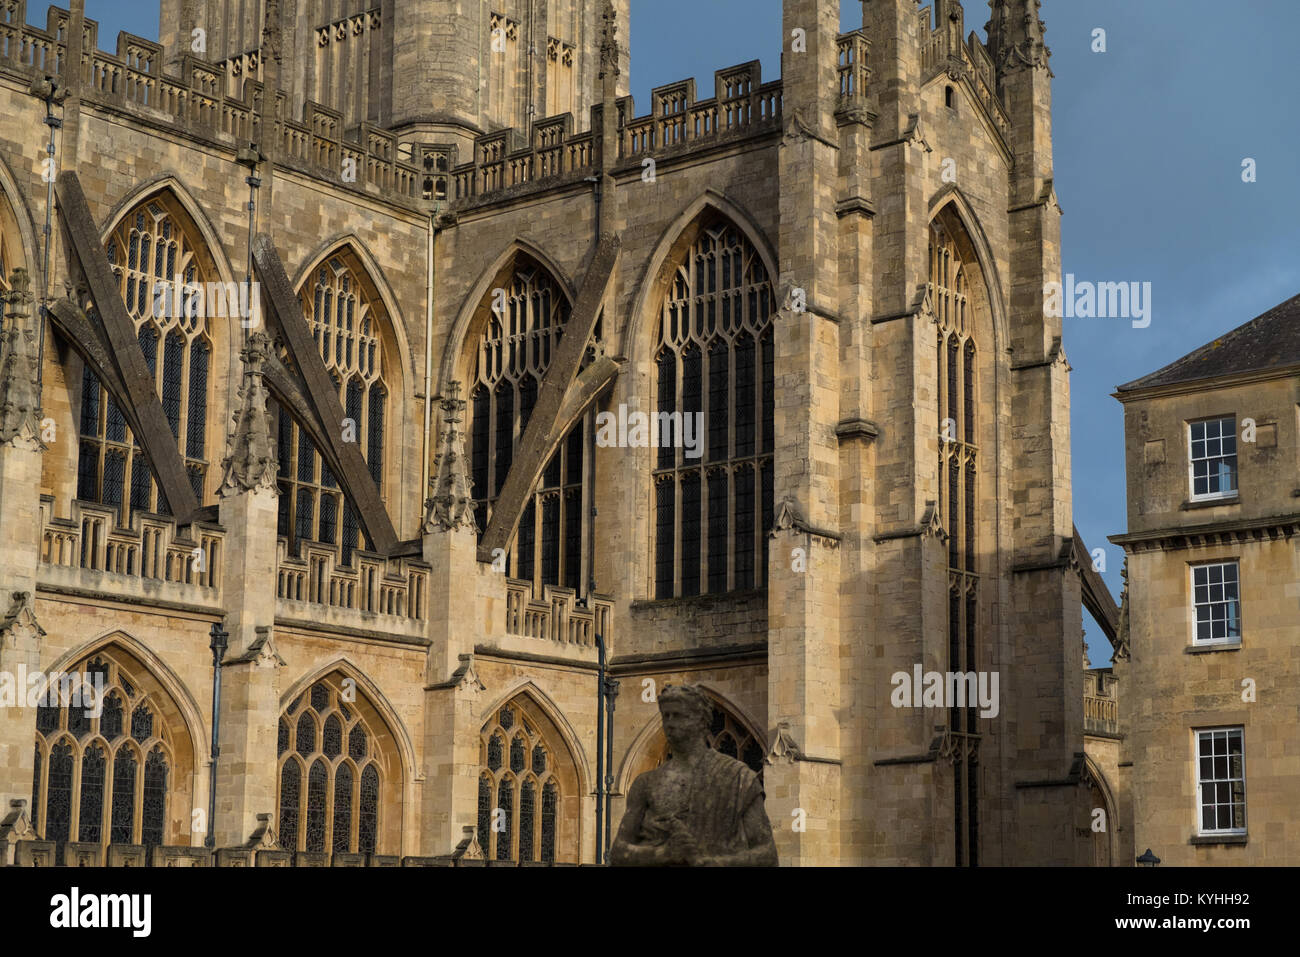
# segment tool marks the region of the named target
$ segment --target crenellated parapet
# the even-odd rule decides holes
[[[85,19],[78,95],[87,103],[170,126],[198,140],[213,141],[237,149],[253,141],[269,152],[258,118],[264,91],[260,50],[254,49],[215,63],[189,53],[179,57],[167,72],[163,45],[123,32],[118,34],[116,54],[97,49],[98,24]],[[366,122],[346,129],[341,113],[310,101],[303,104],[301,122],[295,120],[288,95],[278,93],[271,141],[279,148],[275,161],[345,189],[353,189],[415,206],[422,199],[422,180],[419,168],[398,161],[398,136]],[[45,30],[26,25],[26,0],[0,0],[0,74],[15,73],[29,80],[33,75],[67,76],[69,12],[50,7]]]

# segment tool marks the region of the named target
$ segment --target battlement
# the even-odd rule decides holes
[[[167,125],[197,139],[214,140],[233,149],[257,142],[266,151],[259,120],[263,95],[260,58],[256,50],[215,63],[187,53],[176,61],[173,72],[163,71],[164,51],[160,44],[123,32],[118,34],[116,54],[97,49],[98,23],[86,18],[82,40],[80,94],[86,102]],[[275,160],[343,188],[358,190],[414,206],[423,198],[420,169],[398,161],[398,137],[366,122],[345,130],[341,113],[309,101],[304,105],[302,122],[292,121],[288,96],[281,92],[276,99],[272,140],[280,148]],[[69,12],[50,7],[45,31],[25,24],[26,0],[0,0],[0,72],[67,77]],[[355,172],[355,182],[344,174]]]

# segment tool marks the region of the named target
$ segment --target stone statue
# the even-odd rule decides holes
[[[692,686],[665,687],[657,698],[671,757],[660,767],[639,776],[630,787],[626,811],[609,856],[612,865],[775,866],[779,861],[759,779],[747,765],[710,748],[705,738],[714,706],[699,690]]]

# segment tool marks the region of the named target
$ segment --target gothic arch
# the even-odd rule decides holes
[[[12,218],[12,225],[17,235],[17,253],[21,255],[22,262],[8,263],[7,268],[11,270],[17,266],[22,266],[27,269],[32,281],[32,294],[38,301],[44,286],[36,224],[26,199],[5,159],[0,156],[0,194],[7,203],[9,209],[0,211],[0,228],[8,225],[6,213]],[[9,277],[4,276],[6,283]]]
[[[208,216],[189,190],[174,173],[162,173],[137,186],[116,203],[101,227],[100,248],[104,248],[125,217],[152,198],[165,194],[178,204],[201,239],[196,252],[205,257],[210,271],[215,273],[215,280],[227,284],[240,282],[232,269],[219,233]],[[230,356],[237,356],[242,346],[242,330],[237,323],[226,322],[226,350]]]
[[[469,380],[471,356],[469,345],[476,342],[486,322],[488,308],[487,304],[489,292],[504,282],[513,272],[516,262],[521,255],[533,259],[545,270],[561,289],[571,307],[576,297],[576,291],[570,278],[551,256],[527,238],[515,237],[480,275],[465,297],[454,321],[438,374],[437,390],[442,395],[454,379],[460,381],[463,387]]]
[[[40,820],[49,838],[47,814],[52,812],[55,768],[52,759],[56,751],[63,751],[62,790],[67,803],[60,840],[82,840],[100,843],[190,844],[190,810],[201,805],[206,760],[200,747],[202,724],[195,702],[177,676],[142,643],[122,631],[112,631],[60,656],[44,673],[38,692],[43,695],[50,676],[72,669],[101,671],[110,690],[96,714],[78,717],[78,707],[38,707],[35,725],[37,762],[33,788],[33,820]],[[80,771],[89,770],[93,754],[98,754],[100,774],[96,790],[90,791]],[[119,834],[121,789],[125,781],[125,833]],[[117,769],[111,779],[106,775],[105,755]],[[92,834],[86,834],[88,808],[94,811]],[[69,826],[75,815],[81,821],[81,833]],[[154,795],[152,826],[150,788]],[[123,760],[128,777],[120,777]],[[108,730],[111,716],[115,730]]]
[[[619,352],[631,359],[635,368],[650,361],[654,350],[653,343],[658,306],[666,291],[673,271],[697,237],[704,220],[709,212],[725,218],[738,228],[757,251],[769,276],[775,284],[778,274],[776,250],[753,217],[721,192],[710,188],[685,207],[664,230],[656,244],[638,283],[636,295],[626,321]]]
[[[962,228],[965,240],[979,265],[994,338],[992,345],[994,354],[1009,351],[1011,347],[1007,313],[1002,291],[1003,287],[989,240],[969,200],[957,184],[949,183],[939,189],[931,199],[928,219],[932,223],[946,213],[954,217]]]
[[[346,656],[339,656],[297,679],[281,696],[278,711],[283,712],[296,698],[310,689],[312,685],[336,671],[356,682],[358,688],[368,699],[393,736],[395,751],[399,758],[404,785],[403,790],[409,797],[415,781],[423,779],[423,775],[419,774],[412,740],[404,723],[391,703],[374,682]]]
[[[47,667],[45,675],[64,670],[82,660],[113,645],[119,646],[140,662],[177,706],[196,758],[194,773],[198,773],[199,757],[208,754],[202,745],[209,740],[209,733],[197,702],[182,679],[157,655],[144,643],[122,630],[111,629],[76,648],[66,652]],[[205,768],[208,762],[205,756],[202,762]]]
[[[1100,793],[1104,807],[1106,843],[1110,865],[1116,866],[1119,852],[1118,829],[1119,825],[1118,806],[1113,790],[1106,776],[1090,755],[1084,753],[1085,772],[1091,779],[1092,785]]]
[[[525,680],[481,714],[477,725],[480,754],[477,782],[477,818],[479,839],[486,855],[495,860],[580,862],[583,854],[584,812],[590,782],[579,750],[571,739],[572,730],[554,705],[531,681]],[[498,815],[503,815],[504,830],[498,827]]]
[[[657,758],[657,751],[664,746],[661,716],[656,711],[655,715],[642,726],[625,753],[615,777],[615,794],[626,794],[637,776],[653,768]],[[767,751],[766,736],[746,713],[729,698],[709,683],[699,683],[698,687],[738,726],[750,735],[765,755]]]
[[[354,255],[360,263],[362,281],[370,287],[366,290],[382,302],[388,322],[388,330],[392,336],[395,353],[393,365],[398,375],[403,397],[408,393],[407,383],[417,381],[404,319],[399,302],[384,272],[372,255],[367,245],[352,231],[323,242],[307,259],[305,264],[292,279],[291,286],[298,294],[316,269],[331,256],[345,250]]]
[[[521,696],[527,697],[554,726],[578,773],[579,794],[585,795],[594,791],[594,779],[585,751],[578,743],[579,737],[569,720],[550,697],[536,685],[532,679],[522,679],[496,698],[490,707],[485,707],[476,717],[477,724],[481,726],[490,719],[493,714],[506,704]]]

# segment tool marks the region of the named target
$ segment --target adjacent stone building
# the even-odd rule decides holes
[[[1069,372],[1059,320],[1044,315],[1044,284],[1059,278],[1059,210],[1053,186],[1050,67],[1036,0],[992,0],[986,40],[967,29],[957,0],[873,0],[859,29],[840,33],[838,1],[784,0],[782,77],[764,78],[756,61],[657,88],[639,112],[628,93],[628,0],[324,3],[163,0],[159,44],[124,34],[107,54],[79,0],[32,29],[22,0],[0,0],[0,186],[6,305],[0,492],[0,672],[94,672],[109,690],[100,715],[57,706],[0,709],[0,843],[12,861],[208,862],[241,863],[595,862],[602,777],[616,824],[631,780],[666,758],[653,692],[669,683],[699,683],[717,702],[710,744],[761,769],[783,864],[1094,864],[1098,767],[1087,755],[1078,639],[1084,599],[1113,630],[1114,604],[1080,569],[1071,505]],[[997,675],[995,699],[891,702],[896,675]],[[619,688],[607,753],[598,750],[600,645]],[[213,633],[226,632],[216,770],[211,768]],[[679,426],[653,447],[633,416]],[[62,123],[48,164],[46,113]],[[54,223],[48,270],[41,226]]]
[[[1119,770],[1131,806],[1126,823],[1138,854],[1149,848],[1165,865],[1295,865],[1300,859],[1300,492],[1300,301],[1298,295],[1148,376],[1119,387],[1116,396],[1124,405],[1129,531],[1110,540],[1126,549],[1127,600],[1113,672],[1124,689]]]

